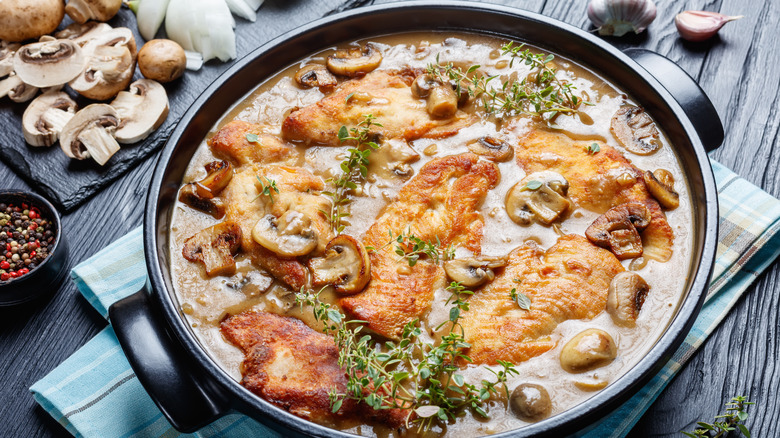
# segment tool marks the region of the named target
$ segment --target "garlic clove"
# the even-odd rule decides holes
[[[622,36],[631,31],[638,34],[645,30],[650,23],[655,19],[657,11],[655,3],[651,0],[591,0],[588,6],[588,16],[597,28],[600,35],[618,36]]]
[[[702,11],[685,11],[675,16],[675,24],[681,37],[686,40],[693,42],[698,42],[706,40],[712,37],[728,22],[743,18],[743,16],[728,16],[716,12]]]

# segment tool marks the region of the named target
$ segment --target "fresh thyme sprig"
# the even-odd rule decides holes
[[[510,292],[510,299],[515,302],[516,302],[519,307],[524,310],[529,311],[531,310],[531,300],[528,296],[523,293],[517,292],[516,288],[512,288]]]
[[[739,430],[745,437],[750,438],[750,433],[747,427],[742,423],[748,418],[747,407],[756,403],[746,401],[748,400],[743,396],[733,397],[726,405],[726,413],[716,416],[715,419],[723,419],[720,421],[716,421],[712,423],[700,422],[696,423],[699,427],[692,432],[681,432],[685,435],[694,438],[708,437],[711,438],[720,438],[732,431]]]
[[[342,223],[342,219],[351,215],[346,208],[350,201],[348,192],[357,188],[356,180],[365,179],[368,171],[369,157],[372,151],[378,149],[379,145],[372,139],[371,126],[381,127],[382,125],[376,122],[373,115],[367,114],[357,127],[349,129],[345,126],[341,127],[338,133],[338,137],[341,144],[353,142],[355,146],[348,149],[349,155],[340,165],[341,173],[336,177],[330,178],[326,181],[335,187],[334,191],[324,191],[323,194],[331,198],[331,212],[324,212],[330,221],[333,231],[338,235],[347,227]]]
[[[451,63],[443,64],[439,62],[438,56],[435,64],[429,64],[427,69],[429,74],[443,82],[449,82],[456,85],[458,95],[465,90],[470,96],[480,99],[481,106],[486,113],[511,116],[525,114],[538,116],[550,123],[558,114],[571,114],[577,112],[580,104],[590,104],[574,94],[575,86],[556,77],[557,70],[547,65],[556,58],[552,54],[534,53],[527,48],[523,51],[524,43],[517,46],[510,42],[502,46],[502,55],[509,55],[511,68],[517,60],[532,68],[532,74],[520,80],[509,80],[496,87],[491,84],[498,76],[488,76],[478,71],[481,65],[472,65],[465,72]]]
[[[257,179],[261,186],[261,192],[253,199],[255,200],[261,196],[268,196],[272,204],[275,202],[273,196],[273,192],[280,193],[275,180],[265,177],[256,176]],[[265,182],[262,180],[265,179]]]
[[[411,421],[422,431],[427,430],[438,421],[447,421],[453,419],[464,409],[470,408],[480,416],[489,417],[484,404],[492,395],[496,395],[502,390],[509,397],[507,379],[519,373],[511,362],[499,361],[499,371],[489,368],[495,377],[490,380],[482,380],[479,385],[468,383],[459,372],[458,363],[472,361],[464,352],[471,345],[464,341],[465,334],[461,325],[462,311],[468,310],[468,302],[465,298],[473,293],[454,281],[447,288],[452,294],[447,304],[453,303],[448,320],[439,326],[437,330],[449,323],[449,332],[443,336],[438,344],[428,343],[420,341],[421,330],[416,319],[405,325],[398,342],[388,341],[380,349],[369,335],[361,335],[362,321],[347,321],[343,314],[329,304],[321,302],[316,294],[302,290],[295,296],[298,304],[312,306],[315,319],[323,323],[323,331],[334,336],[334,340],[339,350],[338,364],[345,370],[348,380],[346,390],[343,394],[337,392],[335,388],[328,393],[333,412],[338,411],[346,398],[363,402],[375,409],[408,409],[407,423],[416,414]]]
[[[409,227],[406,231],[402,231],[398,236],[394,236],[392,230],[387,231],[391,240],[388,244],[393,243],[394,247],[394,252],[407,262],[410,267],[414,267],[421,256],[426,256],[433,261],[434,264],[439,264],[440,260],[449,260],[455,257],[455,248],[451,245],[444,249],[441,248],[442,244],[437,235],[435,242],[429,241],[425,241],[411,233],[411,229]]]

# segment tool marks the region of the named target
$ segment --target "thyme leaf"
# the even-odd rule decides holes
[[[273,196],[273,192],[280,193],[275,180],[264,177],[256,176],[257,179],[261,186],[260,193],[252,200],[255,200],[261,196],[268,196],[272,204],[275,202]],[[265,179],[265,182],[262,180]]]
[[[520,308],[527,311],[530,311],[531,301],[530,297],[522,293],[517,292],[516,288],[512,288],[510,292],[510,298],[517,303]]]
[[[382,125],[376,122],[373,115],[367,114],[357,127],[349,129],[345,125],[340,128],[337,135],[340,143],[352,142],[355,146],[348,149],[349,154],[345,160],[340,163],[339,167],[341,172],[338,176],[329,178],[326,182],[334,186],[334,191],[324,191],[323,194],[331,198],[331,207],[330,212],[323,212],[328,218],[335,235],[341,234],[346,227],[342,219],[350,216],[347,206],[350,202],[348,195],[350,191],[357,188],[357,182],[366,178],[368,171],[369,157],[372,151],[378,149],[379,145],[372,139],[371,126],[381,127]]]
[[[248,142],[253,143],[257,142],[259,140],[259,136],[257,134],[251,133],[247,133],[245,137]]]
[[[390,229],[388,232],[391,241],[394,247],[394,252],[411,267],[415,266],[420,257],[425,256],[429,258],[434,264],[439,264],[440,260],[449,260],[454,258],[455,250],[452,245],[442,250],[442,245],[437,235],[435,241],[426,241],[416,236],[411,232],[411,228],[407,228],[407,230],[402,232],[396,237]]]
[[[586,150],[586,151],[589,155],[593,155],[600,151],[600,148],[598,144],[599,143],[593,143],[584,149]]]
[[[697,422],[698,427],[691,432],[681,432],[685,435],[694,438],[700,438],[704,437],[715,438],[720,438],[735,430],[739,430],[741,434],[748,438],[752,437],[749,430],[743,423],[748,418],[747,407],[756,403],[747,401],[746,397],[742,396],[732,397],[730,402],[725,403],[726,409],[725,413],[714,417],[717,420],[712,423],[702,422]]]

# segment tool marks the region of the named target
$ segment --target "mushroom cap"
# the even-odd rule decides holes
[[[65,8],[67,15],[72,18],[74,22],[82,24],[91,19],[99,21],[107,21],[116,15],[122,4],[122,0],[69,0]]]
[[[12,1],[0,1],[0,39],[12,42],[18,42],[39,37],[54,31],[63,19],[65,12],[65,6],[63,0],[20,0]]]
[[[327,245],[324,257],[311,259],[309,265],[313,275],[313,284],[318,285],[329,284],[333,285],[337,292],[344,294],[352,294],[362,291],[370,279],[370,260],[368,254],[363,245],[350,236],[342,234],[332,239]]]
[[[509,401],[510,408],[514,414],[524,421],[535,422],[547,417],[552,412],[552,403],[548,391],[541,385],[529,383],[524,383],[519,385],[512,391]]]
[[[82,24],[72,23],[64,29],[55,33],[54,36],[59,39],[66,39],[71,40],[83,47],[88,42],[95,38],[101,33],[109,31],[113,29],[111,26],[105,23],[93,21],[90,21]]]
[[[221,275],[232,275],[235,271],[236,265],[233,255],[239,250],[242,233],[239,225],[231,221],[226,221],[202,230],[186,240],[181,254],[188,260],[194,262],[202,262],[208,276]]]
[[[317,87],[321,89],[321,91],[326,91],[336,86],[338,82],[337,78],[322,64],[311,64],[303,67],[295,74],[295,80],[302,88],[310,88]]]
[[[14,70],[25,83],[41,88],[62,85],[72,80],[82,72],[85,62],[85,58],[80,47],[72,41],[54,39],[25,45],[19,48],[14,55]]]
[[[52,90],[41,95],[30,103],[23,114],[22,120],[23,134],[27,143],[33,146],[50,146],[57,141],[61,131],[76,112],[77,106],[67,93]]]
[[[509,160],[513,157],[514,153],[513,147],[503,140],[490,136],[483,136],[468,143],[467,146],[471,152],[485,157],[493,161],[500,162],[504,162]]]
[[[443,266],[446,274],[452,280],[460,283],[466,287],[472,287],[479,286],[494,279],[495,275],[491,269],[506,266],[507,262],[506,257],[493,257],[483,256],[481,257],[470,257],[451,260],[444,262]]]
[[[674,179],[672,175],[669,171],[663,169],[659,169],[654,172],[648,170],[643,173],[643,178],[648,190],[659,203],[665,208],[669,210],[676,209],[679,205],[679,195],[674,189]]]
[[[624,148],[633,153],[640,155],[648,155],[653,153],[661,147],[659,139],[659,133],[652,118],[641,107],[631,106],[623,106],[616,112],[611,121],[610,129],[615,137]]]
[[[645,229],[650,224],[651,216],[647,207],[643,203],[631,202],[613,207],[595,220],[586,230],[585,235],[594,244],[610,249],[618,259],[622,260],[642,256],[643,252],[643,244],[639,232]]]
[[[643,278],[634,272],[625,271],[617,274],[610,283],[607,299],[606,309],[615,324],[621,326],[633,327],[649,291],[650,287]]]
[[[378,50],[370,44],[366,44],[363,48],[354,47],[349,49],[336,51],[334,54],[329,56],[327,60],[327,67],[332,73],[343,76],[352,77],[365,74],[374,70],[381,64],[382,56]]]
[[[76,113],[72,119],[67,123],[60,134],[60,145],[63,151],[68,157],[81,160],[92,157],[90,153],[79,138],[80,134],[87,129],[93,127],[101,127],[110,132],[113,132],[120,121],[118,113],[110,106],[106,104],[91,104]]]
[[[140,70],[144,77],[163,83],[170,82],[182,76],[186,68],[187,61],[185,51],[179,44],[174,41],[166,39],[154,39],[144,44],[138,54],[138,65]]]
[[[316,230],[312,227],[310,219],[302,213],[293,209],[289,209],[278,218],[271,213],[260,219],[252,230],[252,237],[254,241],[269,250],[279,255],[287,257],[295,257],[310,254],[318,245],[318,236]]]
[[[505,208],[510,218],[516,223],[522,225],[529,225],[535,220],[548,226],[565,214],[571,208],[571,203],[566,197],[568,189],[568,182],[561,174],[551,171],[543,171],[533,173],[527,176],[510,189],[505,200]]]
[[[121,122],[115,135],[118,142],[124,144],[131,144],[142,140],[162,124],[167,117],[169,108],[167,93],[162,85],[152,79],[140,79],[130,85],[129,91],[121,91],[111,103],[121,118]]]
[[[580,332],[564,345],[560,354],[560,362],[563,369],[570,373],[579,373],[587,371],[607,365],[613,361],[617,355],[618,346],[610,334],[602,330],[590,328]]]

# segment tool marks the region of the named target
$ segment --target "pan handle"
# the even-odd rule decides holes
[[[715,108],[698,83],[676,64],[667,58],[655,52],[638,48],[630,48],[622,51],[639,64],[659,81],[672,95],[681,106],[694,127],[707,153],[714,150],[722,144],[724,137],[723,126]]]
[[[207,379],[194,374],[183,348],[168,335],[149,302],[146,290],[150,287],[148,282],[144,289],[113,304],[109,310],[109,318],[119,341],[132,368],[144,388],[172,426],[182,432],[193,432],[210,423],[227,412],[230,408],[227,401],[223,398],[213,395],[215,391],[208,387]]]

